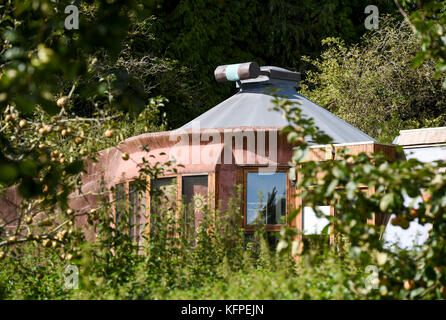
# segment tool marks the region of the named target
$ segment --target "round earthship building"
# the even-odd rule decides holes
[[[288,124],[281,112],[271,110],[273,89],[278,89],[281,96],[298,103],[304,116],[314,119],[315,125],[333,138],[335,147],[314,145],[308,156],[308,160],[324,161],[331,158],[338,148],[348,146],[349,152],[356,154],[363,152],[369,153],[381,151],[391,158],[395,156],[395,146],[378,143],[368,135],[296,92],[300,79],[300,73],[273,66],[260,67],[254,62],[216,67],[215,77],[218,82],[234,81],[238,89],[237,93],[178,129],[165,132],[147,133],[127,139],[118,146],[101,151],[97,163],[90,163],[84,178],[83,197],[74,196],[71,204],[74,209],[85,211],[95,206],[95,192],[99,190],[102,181],[105,187],[114,187],[113,199],[118,216],[120,200],[130,200],[146,210],[135,209],[135,215],[142,215],[137,221],[149,219],[155,208],[150,208],[150,192],[136,198],[132,192],[139,169],[138,165],[144,158],[153,163],[158,162],[162,163],[174,159],[178,170],[147,182],[148,190],[161,189],[170,189],[178,200],[183,198],[185,202],[194,204],[193,219],[197,227],[203,217],[203,212],[199,209],[205,204],[225,207],[235,185],[243,185],[242,225],[248,234],[260,224],[264,225],[267,231],[279,231],[290,207],[301,205],[301,200],[295,196],[295,182],[299,175],[290,175],[289,161],[292,155],[292,147],[279,131]],[[310,207],[304,207],[300,215],[289,223],[309,234],[319,234],[326,224],[325,218],[318,218]],[[386,224],[389,217],[374,217],[369,223]],[[322,211],[328,215],[335,215],[334,208],[321,206]],[[128,153],[130,159],[126,161],[122,158],[122,153]]]

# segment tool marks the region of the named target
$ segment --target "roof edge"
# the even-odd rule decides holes
[[[411,129],[401,130],[398,132],[402,133],[409,132],[421,131],[438,130],[446,130],[446,126],[442,127],[435,127],[425,128]]]

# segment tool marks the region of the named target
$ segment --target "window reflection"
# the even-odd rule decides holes
[[[152,236],[156,234],[158,230],[157,229],[161,221],[161,214],[168,212],[172,212],[176,209],[177,186],[177,182],[176,178],[159,178],[151,180],[150,187],[151,202],[150,217],[150,231]]]
[[[253,172],[247,172],[247,224],[250,225],[268,224],[266,225],[284,224],[286,219],[286,172],[279,172],[271,174],[261,174]]]
[[[150,191],[152,202],[154,206],[152,209],[155,213],[159,206],[166,206],[166,204],[171,205],[172,202],[176,201],[176,189],[177,185],[176,178],[160,178],[151,180],[150,185]]]

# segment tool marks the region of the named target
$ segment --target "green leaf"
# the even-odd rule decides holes
[[[330,224],[328,224],[322,229],[321,234],[324,235],[329,235]]]
[[[381,198],[380,205],[379,204],[381,211],[386,211],[390,205],[394,203],[394,195],[393,193],[389,193],[385,195]]]
[[[420,53],[419,53],[412,62],[412,67],[416,68],[418,67],[425,61],[424,54]]]
[[[12,164],[4,163],[0,163],[0,181],[4,182],[8,182],[11,181],[17,177],[18,173],[16,167]]]
[[[349,182],[348,182],[346,186],[347,196],[348,199],[351,200],[354,198],[355,192],[357,188],[357,186],[355,182],[351,181]]]
[[[325,194],[323,195],[327,197],[330,196],[332,194],[338,185],[339,181],[338,179],[335,179],[331,181],[331,182],[327,188]]]
[[[305,148],[303,149],[299,148],[294,152],[293,156],[293,160],[297,162],[298,163],[304,160],[307,156],[309,152],[309,148]]]

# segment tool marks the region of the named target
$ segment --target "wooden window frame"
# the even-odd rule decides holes
[[[298,230],[302,231],[303,233],[303,212],[304,208],[302,198],[298,197],[297,198],[297,202],[301,207],[301,209],[298,215],[297,215],[295,224]],[[368,195],[373,194],[374,190],[365,185],[358,185],[358,187],[357,188],[363,192],[367,192]],[[334,226],[332,223],[330,226],[329,240],[330,238],[330,244],[333,244],[335,236],[334,231]],[[330,206],[330,216],[334,217],[335,215],[336,217],[337,212],[334,207],[335,206]],[[375,224],[375,213],[372,213],[372,218],[367,219],[367,223],[371,224]],[[313,185],[309,187],[310,190],[314,188],[316,186],[314,185]],[[337,191],[338,190],[344,189],[341,187],[336,187]],[[296,176],[300,179],[300,173]],[[302,239],[302,236],[299,236],[300,239]]]
[[[239,169],[242,171],[243,197],[243,201],[242,208],[243,212],[242,219],[242,227],[247,233],[254,232],[260,228],[264,227],[267,232],[279,232],[284,225],[289,225],[288,217],[289,213],[289,207],[291,203],[292,189],[291,183],[289,179],[289,175],[288,171],[290,167],[288,166],[277,166],[275,172],[282,172],[286,174],[286,197],[285,216],[286,224],[278,224],[270,225],[272,224],[256,225],[248,225],[247,222],[247,173],[258,173],[260,168],[264,168],[267,166],[244,166]]]
[[[151,180],[153,179],[147,178],[149,190],[148,188],[147,205],[148,210],[146,214],[146,218],[148,222],[147,224],[146,231],[147,237],[150,238],[151,236],[151,203],[152,205],[150,191],[151,193]],[[166,175],[158,177],[153,180],[164,179],[169,179],[171,178],[176,179],[176,200],[178,204],[181,200],[181,191],[182,184],[181,180],[181,175],[177,174],[169,174],[171,175]],[[177,206],[177,209],[175,214],[177,219],[179,217],[180,211],[182,209]],[[175,232],[175,237],[177,237],[177,235]]]
[[[146,226],[146,230],[145,230],[147,237],[150,237],[150,220],[151,198],[150,193],[151,187],[150,183],[151,179],[146,177],[146,208],[145,212]],[[131,179],[121,180],[112,185],[116,188],[117,185],[124,183],[125,185],[125,200],[130,203],[130,183],[133,181],[138,180],[136,177]],[[114,226],[117,227],[117,218],[118,218],[116,210],[117,201],[116,196],[116,192],[113,192],[112,196],[112,200],[114,204],[113,207],[113,214]],[[177,178],[177,182],[179,175],[168,175],[157,178],[159,179],[168,178]],[[178,190],[177,192],[177,201],[178,199]],[[129,233],[129,230],[125,231]],[[177,189],[178,187],[178,182],[177,183]]]
[[[218,176],[216,172],[201,172],[199,173],[171,174],[164,175],[156,178],[158,179],[171,178],[176,179],[176,197],[178,204],[182,199],[182,178],[190,176],[208,176],[208,195],[215,198],[213,202],[208,204],[210,208],[215,208],[216,204],[218,200]],[[145,214],[146,224],[146,229],[145,231],[148,238],[150,237],[150,221],[151,199],[150,191],[151,189],[151,178],[145,178],[147,187],[146,192],[146,210]],[[116,188],[117,185],[124,183],[125,185],[125,200],[129,202],[129,191],[130,182],[137,180],[137,178],[130,179],[120,180],[112,185]],[[117,225],[117,216],[116,207],[117,201],[116,196],[116,192],[112,192],[111,196],[111,200],[114,205],[112,206],[114,227],[118,226]],[[181,209],[178,205],[177,215],[177,219],[181,213]],[[216,193],[213,196],[212,193]]]
[[[118,200],[116,197],[116,186],[120,184],[124,184],[125,186],[125,193],[124,198],[126,202],[130,204],[130,183],[137,180],[139,180],[135,178],[131,178],[133,179],[122,180],[118,182],[113,184],[115,191],[111,194],[112,199],[113,207],[112,205],[113,211],[113,220],[114,226],[116,229],[118,222],[118,216],[116,211],[117,203],[118,205]],[[150,205],[148,200],[150,196],[149,189],[149,179],[146,179],[146,207],[145,218],[147,222],[147,218],[150,211]],[[130,235],[130,228],[129,228],[124,232]],[[130,225],[130,220],[129,223]]]
[[[300,202],[302,206],[300,211],[297,217],[299,225],[299,229],[302,233],[302,238],[306,238],[304,237],[307,236],[303,234],[304,228],[303,222],[304,218],[304,202],[300,198]],[[331,245],[334,241],[334,225],[330,223],[328,236],[329,238],[329,244]],[[330,216],[333,217],[336,215],[335,207],[330,205]],[[313,190],[314,186],[313,186],[312,186],[308,188]],[[308,236],[314,235],[316,234],[309,234],[311,235],[306,235]],[[318,234],[315,235],[318,236]]]

